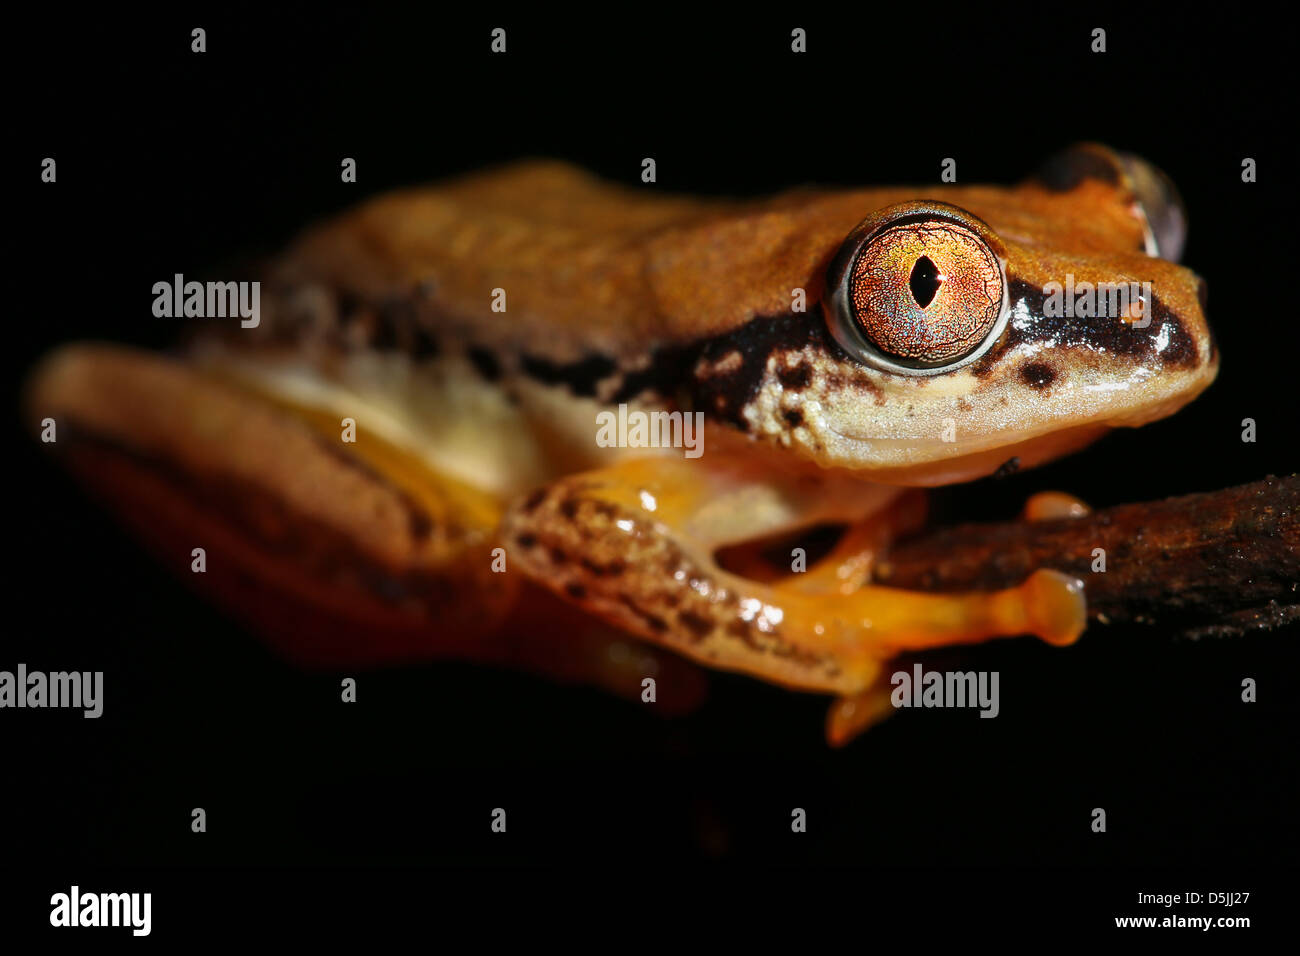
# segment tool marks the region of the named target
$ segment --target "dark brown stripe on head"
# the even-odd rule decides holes
[[[613,374],[617,367],[613,360],[606,356],[598,354],[592,354],[582,359],[569,363],[556,363],[546,359],[527,355],[521,358],[521,367],[525,374],[545,384],[567,386],[576,396],[595,397],[597,384]]]
[[[440,353],[439,341],[432,330],[435,321],[422,307],[416,297],[395,294],[377,298],[366,298],[348,289],[313,283],[286,282],[268,279],[263,321],[251,336],[245,333],[230,340],[240,346],[247,345],[246,339],[288,346],[305,342],[324,344],[345,353],[367,350],[402,353],[418,361],[434,357]]]
[[[1078,348],[1133,358],[1176,368],[1190,368],[1198,362],[1198,348],[1182,320],[1153,293],[1150,305],[1150,323],[1143,329],[1115,318],[1068,316],[1050,317],[1045,314],[1046,296],[1041,288],[1017,278],[1008,277],[1009,294],[1013,307],[1022,301],[1027,316],[1016,314],[997,343],[970,368],[976,376],[984,377],[997,367],[1007,352],[1023,344],[1041,343],[1053,350]],[[1168,340],[1163,350],[1158,350],[1157,337],[1163,328],[1168,328]]]
[[[490,350],[479,347],[469,347],[466,353],[467,357],[479,374],[486,382],[497,382],[501,376],[501,366],[497,359]]]
[[[440,352],[438,340],[430,331],[421,325],[417,325],[415,329],[414,340],[410,353],[413,358],[418,360],[436,357]]]
[[[828,333],[819,305],[804,313],[789,313],[774,317],[757,317],[730,332],[683,346],[662,347],[655,352],[647,368],[628,374],[612,401],[627,401],[645,393],[686,400],[689,406],[742,429],[748,427],[742,411],[754,400],[767,374],[770,357],[807,348],[832,354],[837,361],[853,362]],[[778,365],[776,373],[786,389],[797,390],[810,384],[810,371],[804,366]]]

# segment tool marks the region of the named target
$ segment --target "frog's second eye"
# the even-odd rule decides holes
[[[925,375],[948,371],[974,361],[990,346],[1005,325],[1005,279],[1002,264],[990,244],[987,227],[959,209],[935,201],[894,207],[868,219],[849,236],[831,268],[832,328],[841,344],[859,359],[889,371]]]

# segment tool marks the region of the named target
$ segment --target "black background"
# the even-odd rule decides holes
[[[1035,490],[1059,487],[1098,506],[1208,490],[1291,472],[1296,466],[1294,185],[1281,144],[1295,112],[1275,80],[1296,57],[1277,22],[1245,9],[1232,20],[1017,13],[993,6],[958,17],[920,5],[902,19],[805,11],[729,20],[623,5],[592,16],[370,12],[201,10],[95,21],[42,12],[12,24],[8,175],[11,203],[9,432],[8,611],[0,668],[105,670],[105,716],[92,722],[70,712],[6,711],[0,718],[6,774],[5,859],[61,865],[635,861],[825,862],[886,867],[1013,864],[1195,866],[1241,890],[1260,885],[1267,866],[1296,859],[1297,628],[1235,640],[1188,642],[1155,628],[1096,628],[1069,650],[1021,639],[972,649],[966,666],[1002,672],[1002,716],[980,721],[973,712],[903,713],[838,753],[821,741],[825,700],[718,673],[702,710],[673,721],[604,694],[466,664],[442,663],[360,674],[359,704],[339,704],[339,673],[298,672],[152,560],[24,435],[16,409],[22,371],[53,343],[86,336],[165,345],[176,326],[150,317],[151,284],[176,272],[203,273],[273,252],[306,223],[380,191],[523,156],[560,156],[633,184],[645,155],[657,158],[659,190],[749,195],[801,184],[936,182],[943,157],[955,157],[961,182],[1016,182],[1062,145],[1091,138],[1143,156],[1168,172],[1185,196],[1192,228],[1183,260],[1205,277],[1223,364],[1217,384],[1181,414],[1037,471],[941,492],[936,513],[945,520],[1005,519]],[[489,810],[508,808],[509,836],[489,833]],[[339,183],[341,157],[358,158],[359,183]],[[1107,27],[1109,53],[1089,53],[1091,27]],[[508,54],[489,54],[489,31],[508,28]],[[789,30],[809,30],[809,53],[789,53]],[[58,184],[39,183],[40,159],[57,158]],[[809,833],[790,834],[793,806],[809,810]],[[209,833],[190,833],[190,808],[207,809]],[[1131,877],[1108,875],[1117,902],[1129,900]],[[207,28],[208,53],[189,52],[192,26]],[[1259,183],[1241,183],[1242,157],[1258,159]],[[1259,703],[1239,702],[1245,676],[1259,680]],[[1091,833],[1090,810],[1107,809],[1108,833]],[[1240,441],[1242,418],[1257,420],[1258,443]]]

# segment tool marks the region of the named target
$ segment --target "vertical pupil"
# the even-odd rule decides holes
[[[941,284],[939,271],[933,262],[926,256],[921,256],[915,263],[910,275],[909,286],[914,299],[920,308],[924,309],[931,303]]]

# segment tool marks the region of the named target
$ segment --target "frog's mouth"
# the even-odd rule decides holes
[[[930,487],[960,483],[1003,472],[1033,468],[1082,449],[1105,435],[1111,429],[1105,425],[1082,425],[1071,428],[1055,430],[1036,437],[988,449],[916,464],[903,464],[870,469],[871,480],[889,484]]]
[[[1061,376],[1046,391],[1027,386],[1019,373],[980,383],[970,376],[944,383],[945,392],[926,404],[910,393],[891,403],[893,411],[861,402],[826,409],[816,423],[820,428],[806,453],[822,464],[869,472],[872,479],[887,483],[930,486],[973,480],[1009,467],[1030,468],[1075,452],[1116,427],[1139,427],[1172,415],[1193,400],[1214,381],[1218,370],[1218,352],[1207,345],[1201,360],[1181,369],[1152,368],[1136,363],[1123,374],[1112,364],[1063,363]],[[1012,369],[1022,369],[1036,358],[1032,352],[1008,360]]]
[[[993,432],[965,442],[939,439],[926,441],[866,439],[837,433],[844,445],[833,451],[857,462],[856,468],[869,472],[872,480],[890,484],[934,486],[964,482],[1012,469],[1032,468],[1079,451],[1117,427],[1138,427],[1171,415],[1195,398],[1213,379],[1213,372],[1207,376],[1179,383],[1186,387],[1170,388],[1169,393],[1147,403],[1095,409],[1093,415],[1079,415],[1072,418],[1046,419],[1020,431]]]

